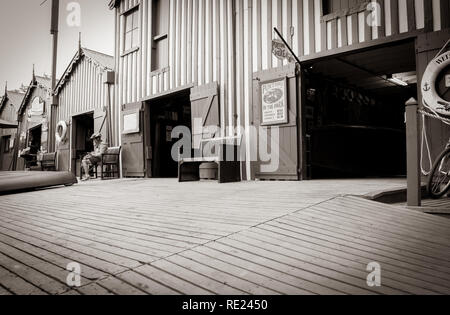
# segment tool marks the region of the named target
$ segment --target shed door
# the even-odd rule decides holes
[[[293,63],[287,66],[255,73],[253,79],[253,118],[255,127],[258,128],[257,153],[258,155],[257,162],[252,163],[252,176],[258,179],[279,180],[299,180],[299,161],[300,147],[298,122],[298,87],[296,73],[296,67]],[[287,102],[284,114],[277,117],[277,113],[275,109],[272,117],[269,111],[265,113],[266,117],[266,122],[262,119],[263,111],[262,107],[263,89],[266,97],[266,104],[271,102],[271,98],[277,98],[277,92],[272,95],[268,95],[271,91],[269,83],[275,83],[274,86],[281,86],[281,82],[285,79],[285,87],[284,98]],[[279,127],[279,139],[273,139],[279,148],[279,165],[277,170],[268,172],[261,166],[272,164],[268,162],[262,162],[261,158],[262,156],[261,152],[267,152],[273,159],[276,149],[271,147],[272,139],[275,134],[273,128]],[[267,133],[267,148],[260,147],[262,132]],[[272,88],[276,90],[279,92],[279,88]],[[279,118],[284,116],[284,120]]]
[[[191,91],[191,105],[193,148],[195,149],[199,149],[201,140],[204,139],[214,138],[217,134],[213,134],[202,129],[202,127],[216,127],[219,131],[220,123],[220,112],[218,92],[218,84],[214,81],[213,83],[198,87],[193,88]],[[196,124],[196,120],[201,123]]]
[[[100,109],[96,109],[94,112],[94,133],[101,133],[103,141],[107,141],[107,127],[106,116],[106,112]]]
[[[121,112],[122,140],[122,154],[123,176],[126,177],[145,177],[146,170],[145,167],[144,142],[143,113],[143,103],[141,102],[124,105]]]

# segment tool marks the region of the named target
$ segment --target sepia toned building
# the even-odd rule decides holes
[[[117,145],[119,140],[116,108],[112,106],[114,94],[113,79],[114,57],[82,47],[81,43],[79,48],[56,86],[55,93],[58,98],[58,105],[55,112],[56,116],[55,120],[57,124],[55,128],[57,135],[56,147],[58,154],[57,162],[59,171],[70,171],[76,175],[80,176],[80,165],[82,157],[93,150],[93,145],[89,138],[95,133],[101,133],[105,142],[112,146]]]
[[[115,64],[116,74],[115,105],[120,111],[119,127],[123,153],[123,176],[142,177],[168,177],[176,175],[167,154],[173,143],[166,135],[177,125],[192,127],[193,119],[201,119],[204,126],[216,125],[222,127],[221,137],[242,136],[245,161],[242,172],[243,179],[278,179],[293,180],[327,177],[404,176],[406,172],[405,102],[413,96],[421,102],[421,77],[428,64],[449,38],[450,17],[449,0],[380,0],[376,1],[344,0],[115,0],[110,2],[110,8],[116,11],[116,37]],[[279,127],[280,165],[276,172],[265,173],[261,171],[262,160],[255,153],[249,131],[252,126],[258,128]],[[433,156],[439,151],[448,138],[449,131],[445,129],[432,138]],[[283,101],[276,111],[270,105],[275,91]],[[431,120],[426,128],[443,128]],[[290,54],[283,40],[291,47],[298,60]],[[273,29],[278,28],[282,38]]]
[[[17,132],[17,120],[19,108],[22,102],[25,93],[22,89],[9,91],[5,85],[5,92],[3,96],[0,100],[0,120],[7,126],[0,126],[0,171],[12,171],[13,167],[14,147],[15,147]]]
[[[35,160],[32,164],[35,164],[38,153],[48,153],[50,150],[48,145],[51,135],[49,134],[50,120],[50,106],[52,93],[50,81],[52,80],[47,76],[36,76],[33,69],[32,79],[22,100],[18,113],[18,131],[14,156],[14,170],[20,171],[26,169],[26,163],[23,156],[19,157],[20,152],[28,148],[31,149],[29,153]]]

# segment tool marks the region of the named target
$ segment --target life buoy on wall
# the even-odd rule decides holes
[[[440,97],[436,89],[436,81],[441,72],[448,66],[450,65],[450,51],[442,54],[430,62],[423,76],[422,83],[422,92],[424,103],[439,114],[447,116],[450,116],[450,102],[446,101]]]
[[[63,143],[66,141],[67,137],[67,133],[68,127],[66,122],[65,121],[61,121],[57,124],[56,129],[56,135],[55,133],[56,143],[58,144]]]

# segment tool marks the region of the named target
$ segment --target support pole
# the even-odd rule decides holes
[[[419,120],[418,109],[418,101],[412,98],[406,102],[406,120],[407,164],[407,203],[409,207],[421,207],[421,192],[422,194],[421,179],[420,154]]]
[[[59,24],[59,0],[52,0],[51,7],[51,28],[50,32],[53,38],[52,51],[52,74],[51,78],[52,98],[51,111],[50,115],[49,128],[49,145],[48,152],[55,152],[56,148],[55,140],[56,124],[57,124],[56,119],[57,110],[58,102],[58,98],[55,92],[56,85],[57,65],[58,40]]]

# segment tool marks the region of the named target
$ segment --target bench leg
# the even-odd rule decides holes
[[[191,163],[179,162],[179,182],[199,181],[200,180],[199,171],[200,163]]]
[[[219,183],[227,183],[240,182],[241,180],[240,167],[241,167],[240,162],[234,162],[220,161],[219,164],[218,176],[219,178]]]

